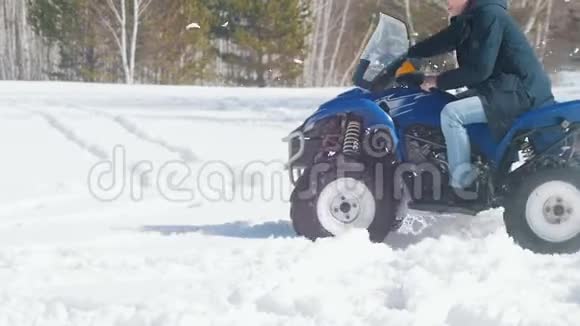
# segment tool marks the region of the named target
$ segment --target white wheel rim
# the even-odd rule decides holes
[[[539,186],[532,192],[528,198],[526,205],[526,219],[531,229],[537,236],[546,241],[556,243],[561,243],[572,239],[580,233],[580,191],[572,184],[562,181],[550,181]]]
[[[320,223],[327,231],[336,236],[343,234],[352,229],[368,229],[375,218],[376,206],[373,194],[363,182],[352,178],[339,178],[326,186],[322,191],[317,202],[317,215]]]

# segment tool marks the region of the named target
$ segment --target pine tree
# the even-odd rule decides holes
[[[237,83],[248,86],[287,85],[293,84],[300,75],[302,70],[301,60],[306,56],[305,39],[309,31],[307,22],[308,6],[299,0],[213,0],[209,2],[208,7],[218,19],[214,20],[212,33],[216,38],[229,41],[232,45],[216,47],[217,52],[222,60],[229,65],[237,68],[233,77]]]
[[[72,80],[95,81],[99,79],[98,67],[96,31],[93,23],[89,18],[92,14],[89,0],[28,0],[29,15],[28,19],[35,32],[46,40],[48,44],[58,46],[60,59],[58,71],[48,71],[49,77],[59,79]]]
[[[147,23],[143,31],[143,39],[148,40],[142,45],[141,58],[147,70],[152,72],[150,78],[159,83],[201,83],[205,84],[215,78],[211,65],[215,56],[209,40],[209,34],[211,26],[211,19],[209,11],[204,5],[202,0],[166,0],[154,2],[147,18]],[[200,25],[200,29],[187,30],[186,26],[194,22]]]

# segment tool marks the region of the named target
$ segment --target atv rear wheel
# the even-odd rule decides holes
[[[304,174],[298,181],[291,198],[291,217],[294,228],[297,234],[312,240],[340,235],[352,229],[368,229],[370,240],[374,242],[382,242],[396,224],[397,214],[400,204],[394,199],[391,180],[385,173],[377,177],[383,180],[375,180],[375,173],[368,172],[346,173],[339,173],[340,169],[335,165],[331,165],[327,172],[312,175],[311,170],[306,170]]]
[[[568,169],[545,170],[527,178],[520,183],[519,187],[510,198],[506,199],[506,203],[504,218],[508,234],[521,246],[534,252],[543,254],[574,253],[580,251],[580,173],[578,169],[566,168]]]

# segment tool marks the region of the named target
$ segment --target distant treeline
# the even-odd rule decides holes
[[[0,46],[3,52],[0,58],[0,79],[57,80],[103,82],[251,86],[335,86],[348,84],[358,58],[377,21],[377,13],[386,12],[407,22],[413,39],[418,41],[447,25],[447,0],[158,0],[2,0],[0,7]],[[578,64],[580,41],[580,0],[512,0],[510,9],[550,70],[572,69]],[[430,68],[434,70],[444,69],[455,63],[452,55],[434,59]]]

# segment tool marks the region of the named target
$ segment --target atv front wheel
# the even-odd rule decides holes
[[[580,170],[569,168],[568,169],[546,170],[527,178],[521,182],[517,190],[511,197],[506,199],[506,203],[504,218],[508,234],[521,246],[525,248],[541,254],[574,253],[580,251]]]
[[[370,240],[374,242],[382,242],[396,224],[397,213],[400,205],[394,198],[392,188],[391,178],[383,174],[376,176],[374,172],[339,173],[340,169],[335,164],[326,172],[316,175],[312,175],[312,169],[306,170],[304,174],[298,181],[291,198],[291,217],[294,228],[297,234],[312,240],[340,235],[352,229],[368,229]]]

